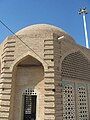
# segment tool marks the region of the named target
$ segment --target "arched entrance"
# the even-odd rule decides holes
[[[90,81],[90,62],[86,57],[81,51],[76,51],[78,52],[70,53],[70,54],[66,56],[62,62],[62,70],[61,68],[62,74],[61,72],[62,78],[62,83],[63,99],[63,120],[88,120],[90,119],[89,116],[90,116],[89,113],[89,108],[90,110],[89,106],[90,102],[89,94],[88,94],[90,90],[89,91]]]
[[[39,119],[43,120],[44,108],[44,69],[42,63],[40,62],[36,59],[29,55],[20,60],[20,61],[14,69],[13,72],[13,78],[12,87],[11,104],[11,111],[13,111],[13,114],[9,117],[13,120],[34,120]]]

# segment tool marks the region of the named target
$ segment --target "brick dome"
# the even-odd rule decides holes
[[[51,34],[55,33],[56,34],[60,36],[65,35],[63,36],[68,37],[66,38],[74,42],[73,38],[65,32],[65,31],[58,27],[52,25],[46,24],[34,24],[36,25],[32,25],[24,28],[20,30],[15,34],[20,35],[28,35],[32,34],[36,35],[40,34],[38,35],[50,33]]]

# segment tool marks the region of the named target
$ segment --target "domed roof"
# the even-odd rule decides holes
[[[41,34],[50,33],[54,33],[61,36],[62,35],[64,35],[68,37],[73,40],[71,36],[69,35],[64,31],[60,28],[52,25],[46,24],[34,24],[36,25],[32,25],[22,29],[15,34],[20,35],[25,35],[36,34],[34,35]]]
[[[34,25],[29,26],[25,28],[24,28],[17,32],[17,34],[21,34],[19,35],[24,34],[28,34],[32,32],[36,32],[45,31],[57,32],[61,32],[59,31],[64,32],[63,30],[59,28],[52,25],[46,24],[36,24]]]

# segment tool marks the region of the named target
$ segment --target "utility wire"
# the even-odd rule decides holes
[[[39,55],[31,48],[25,43],[22,39],[11,30],[1,19],[0,22],[6,29],[7,29],[14,35],[26,46],[35,53],[38,57],[44,61],[48,66],[49,64],[43,59],[42,59],[43,58],[39,56],[41,55]]]

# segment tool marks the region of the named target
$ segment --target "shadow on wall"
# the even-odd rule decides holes
[[[22,117],[20,117],[22,109],[21,111],[22,106],[21,108],[22,100],[22,94],[24,90],[28,88],[35,89],[39,91],[42,96],[44,92],[44,69],[41,63],[42,62],[40,62],[36,59],[31,56],[26,56],[26,57],[22,59],[14,69],[13,72],[13,76],[12,89],[11,106],[15,106],[13,107],[11,107],[11,112],[14,111],[12,115],[9,117],[12,119],[14,118],[16,120],[16,119],[18,120]]]
[[[18,85],[23,85],[26,86],[24,85],[28,86],[30,85],[31,86],[35,86],[41,81],[44,79],[44,69],[41,63],[36,59],[30,56],[27,56],[21,60],[15,69],[14,74],[13,72],[13,76],[15,79],[15,84]]]

